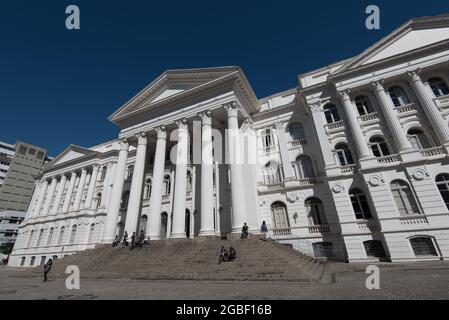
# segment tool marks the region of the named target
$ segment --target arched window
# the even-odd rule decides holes
[[[46,256],[42,256],[41,259],[40,265],[42,266],[45,265],[46,261]]]
[[[401,217],[402,216],[413,215],[417,215],[421,214],[413,193],[409,186],[405,181],[399,180],[394,180],[390,185],[391,191],[398,210]]]
[[[161,218],[160,235],[161,239],[165,239],[167,238],[168,226],[168,214],[165,212],[161,214]]]
[[[427,136],[421,129],[413,128],[408,131],[408,138],[410,142],[414,149],[419,150],[431,148],[432,146]]]
[[[289,132],[292,140],[296,141],[297,140],[301,140],[305,139],[305,137],[304,128],[302,123],[297,122],[292,124],[289,127]]]
[[[354,164],[354,161],[351,153],[347,144],[343,143],[339,143],[335,148],[336,150],[336,154],[337,154],[340,165],[343,166]]]
[[[274,228],[277,229],[283,229],[290,228],[290,225],[288,215],[287,208],[285,204],[281,202],[274,202],[271,207],[274,224]]]
[[[38,239],[36,245],[36,247],[40,247],[42,240],[44,232],[44,231],[42,228],[39,233]]]
[[[145,199],[149,199],[151,197],[152,187],[152,182],[151,178],[147,178],[145,181],[144,197]]]
[[[414,237],[409,240],[412,248],[414,252],[415,256],[438,256],[435,246],[432,240],[432,238],[428,237]]]
[[[358,110],[360,116],[366,115],[374,112],[374,110],[368,97],[363,95],[355,98],[355,103]]]
[[[101,207],[102,201],[102,193],[100,192],[96,194],[98,195],[97,196],[96,209],[99,209]]]
[[[36,258],[34,255],[32,258],[31,256],[30,265],[30,266],[34,266]]]
[[[388,92],[392,101],[396,108],[397,107],[403,106],[411,103],[404,89],[400,87],[396,86],[389,88]]]
[[[306,212],[308,216],[309,224],[312,226],[317,226],[327,224],[327,221],[325,215],[323,204],[321,200],[317,198],[310,198],[305,201],[305,204]]]
[[[305,179],[314,177],[315,175],[311,159],[308,156],[304,155],[300,155],[296,160],[297,165],[295,169],[296,169],[296,175],[298,179]]]
[[[132,165],[128,166],[127,175],[127,180],[131,180],[133,176],[134,167],[135,166]]]
[[[96,228],[95,222],[93,225],[92,223],[90,227],[89,234],[88,243],[93,243],[94,239],[95,231],[95,226]]]
[[[262,136],[261,134],[262,140],[262,144],[264,148],[270,148],[275,145],[274,140],[273,134],[271,129],[269,128],[262,130]]]
[[[77,225],[73,225],[72,228],[71,232],[70,239],[69,243],[72,244],[76,241],[75,240],[77,229]]]
[[[380,258],[386,257],[385,251],[382,242],[377,240],[371,240],[363,242],[365,249],[367,257],[371,257]]]
[[[374,137],[370,139],[370,144],[372,152],[375,157],[382,157],[390,155],[390,152],[388,146],[385,141],[382,137]]]
[[[164,196],[166,196],[170,195],[171,191],[171,177],[168,175],[167,174],[164,178]]]
[[[61,227],[58,239],[58,245],[61,245],[63,241],[65,231],[65,227]]]
[[[191,191],[192,189],[192,185],[193,181],[192,178],[192,173],[193,172],[189,171],[187,173],[187,191]]]
[[[327,123],[329,124],[340,121],[341,119],[339,115],[337,107],[333,104],[329,104],[324,107],[324,112],[326,119]]]
[[[22,257],[21,260],[20,266],[24,267],[22,266],[24,266],[26,261],[26,257]]]
[[[266,185],[269,185],[281,183],[283,180],[283,173],[282,166],[281,166],[274,161],[271,161],[266,164],[264,169],[263,171],[264,181]]]
[[[353,208],[356,218],[357,219],[368,219],[372,218],[369,205],[366,197],[364,193],[359,189],[350,189],[349,194]]]
[[[449,89],[446,83],[443,79],[435,77],[428,80],[429,85],[435,96],[436,97],[444,96],[449,94]]]
[[[104,181],[106,177],[107,170],[107,166],[104,166],[102,169],[100,179],[100,181]]]
[[[31,246],[35,232],[35,230],[33,230],[30,232],[30,236],[29,238],[27,247],[30,248],[28,247],[32,247]]]
[[[445,203],[446,206],[449,210],[449,174],[441,174],[436,177],[436,184],[440,192],[442,198]]]
[[[143,215],[141,218],[141,221],[140,228],[144,233],[145,235],[146,233],[146,231],[148,219],[147,215]]]
[[[130,191],[127,191],[123,193],[122,200],[122,204],[121,208],[124,209],[128,207],[129,199],[130,195]]]
[[[47,246],[50,246],[52,242],[54,232],[54,228],[51,228],[49,232],[49,234],[47,242]]]

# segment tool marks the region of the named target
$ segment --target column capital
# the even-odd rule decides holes
[[[161,139],[166,140],[167,138],[167,133],[166,128],[165,126],[161,126],[155,129],[155,130],[157,134],[157,138],[158,140]]]
[[[199,116],[200,117],[202,121],[202,125],[204,126],[204,125],[208,126],[212,125],[212,112],[210,111],[207,111],[200,113]]]
[[[138,145],[145,145],[146,147],[147,143],[147,134],[145,132],[141,132],[137,134],[136,137],[138,140]]]
[[[421,79],[420,75],[422,71],[422,69],[418,68],[418,69],[411,71],[407,72],[407,77],[408,75],[409,79],[415,82],[417,81],[421,81]]]
[[[310,102],[309,107],[312,113],[322,112],[323,110],[323,106],[321,102],[322,101],[317,101],[319,102],[311,103]]]
[[[233,101],[223,105],[223,107],[228,113],[228,117],[238,117],[238,109],[240,108],[239,104],[235,101]]]
[[[279,121],[275,123],[274,126],[275,129],[284,129],[286,124],[284,121]]]
[[[188,130],[188,125],[187,120],[188,119],[184,118],[182,119],[181,119],[177,121],[175,121],[175,123],[178,127],[179,130]]]
[[[93,172],[94,171],[98,171],[100,167],[100,165],[96,164],[95,163],[92,167]]]
[[[384,80],[382,79],[380,80],[371,82],[371,85],[374,87],[376,91],[385,91],[383,84],[384,86]]]
[[[338,91],[338,95],[340,96],[340,99],[345,100],[350,100],[350,97],[351,89],[345,89],[347,90]]]
[[[128,151],[129,147],[129,143],[128,139],[124,138],[120,140],[120,150],[124,150]]]

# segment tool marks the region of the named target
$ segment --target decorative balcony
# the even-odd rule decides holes
[[[423,224],[427,224],[428,222],[427,217],[424,215],[415,215],[413,216],[402,216],[400,217],[400,221],[402,225],[408,225]]]
[[[417,111],[416,110],[415,105],[412,103],[409,104],[397,107],[395,109],[399,114],[403,114],[413,112]]]
[[[344,124],[343,120],[336,122],[329,124],[328,124],[325,126],[327,133],[335,132],[344,130]]]
[[[372,231],[370,232],[380,231],[381,229],[380,225],[372,220],[357,220],[357,224],[360,231]]]
[[[395,154],[394,155],[390,155],[378,158],[377,159],[378,164],[390,164],[398,162],[402,161],[401,160],[399,156],[400,155]]]
[[[316,179],[317,178],[304,178],[300,179],[292,180],[295,181],[301,186],[306,186],[315,184],[317,182]]]
[[[426,157],[431,157],[445,155],[445,152],[444,147],[437,147],[433,148],[421,150],[420,151],[421,156]]]
[[[330,227],[328,224],[324,224],[322,225],[310,226],[308,227],[310,235],[311,234],[326,234],[331,232]]]
[[[380,120],[379,116],[377,112],[373,112],[375,113],[372,113],[365,115],[359,117],[360,122],[365,124],[369,122],[373,122],[379,120]]]
[[[280,237],[293,235],[292,234],[291,228],[280,228],[278,229],[272,229],[273,235],[275,237]]]
[[[445,95],[443,96],[439,96],[441,97],[434,98],[435,103],[440,110],[441,110],[449,108],[449,95]]]
[[[308,140],[306,139],[303,139],[299,140],[295,140],[290,142],[290,146],[293,148],[295,148],[303,146],[308,144]]]
[[[354,164],[350,164],[352,165],[348,165],[341,167],[341,172],[342,174],[353,173],[356,171],[357,171],[357,166]]]

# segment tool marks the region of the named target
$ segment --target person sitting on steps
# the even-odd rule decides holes
[[[232,247],[230,248],[229,261],[232,262],[235,260],[236,260],[237,253],[235,249]]]
[[[248,232],[249,228],[247,224],[248,223],[244,223],[244,225],[242,229],[242,232],[241,239],[246,239],[248,236]]]
[[[113,243],[112,242],[112,247],[114,248],[118,246],[120,242],[119,237],[117,234]]]
[[[218,261],[218,264],[221,264],[223,262],[227,262],[229,259],[229,255],[227,251],[224,246],[222,246]]]

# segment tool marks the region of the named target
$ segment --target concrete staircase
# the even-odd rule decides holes
[[[243,240],[222,240],[214,239],[200,240],[164,241],[152,242],[149,246],[131,251],[127,248],[113,248],[109,246],[102,246],[96,249],[87,251],[59,260],[54,264],[51,274],[53,278],[67,277],[65,270],[68,265],[77,265],[80,269],[82,279],[134,279],[157,280],[186,280],[237,281],[298,281],[303,282],[320,281],[325,271],[326,264],[298,252],[287,246],[279,244],[273,241],[262,241],[254,238]],[[233,262],[218,264],[218,254],[223,244],[228,251],[231,245],[237,250],[237,259]],[[29,276],[42,276],[42,266],[37,269],[30,270]]]

